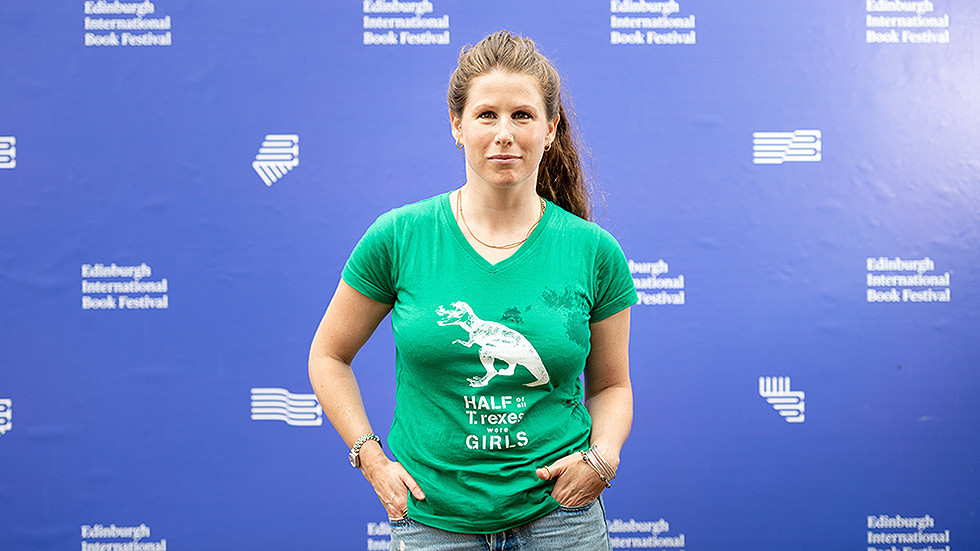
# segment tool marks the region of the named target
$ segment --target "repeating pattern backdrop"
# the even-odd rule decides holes
[[[618,479],[605,497],[615,549],[980,550],[980,383],[980,6],[964,1],[833,0],[829,2],[541,1],[388,0],[263,2],[76,0],[60,2],[7,2],[0,6],[0,458],[0,549],[385,549],[385,514],[312,397],[305,367],[309,342],[352,246],[380,212],[460,186],[464,165],[450,135],[444,90],[460,48],[504,27],[535,38],[565,76],[602,195],[598,221],[618,238],[632,264],[641,302],[633,308],[631,364],[636,397],[635,421]],[[384,433],[393,411],[393,345],[387,321],[354,361],[370,416]]]

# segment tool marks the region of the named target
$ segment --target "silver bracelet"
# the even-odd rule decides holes
[[[615,472],[611,467],[599,453],[597,447],[594,445],[587,450],[580,451],[583,461],[593,469],[608,489],[611,486],[610,481],[616,478]]]
[[[600,453],[597,446],[593,445],[590,449],[593,453],[594,458],[598,461],[602,469],[611,477],[610,480],[616,477],[615,471],[608,463]]]
[[[363,444],[370,440],[374,440],[381,444],[380,438],[371,432],[362,436],[356,441],[349,454],[349,460],[352,467],[356,468],[360,468],[359,452]]]

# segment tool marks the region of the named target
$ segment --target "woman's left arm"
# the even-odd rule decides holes
[[[630,309],[626,309],[591,325],[591,349],[586,361],[585,376],[585,403],[592,420],[591,444],[596,446],[598,451],[614,470],[618,468],[621,449],[630,431],[633,411],[633,399],[629,371],[628,349],[629,345]]]
[[[591,443],[614,470],[618,468],[621,449],[630,431],[633,406],[628,356],[630,317],[629,307],[611,316],[591,324],[590,352],[586,360],[585,373],[585,403],[592,420]],[[543,480],[556,480],[552,496],[562,505],[572,507],[586,504],[597,498],[605,486],[595,471],[576,453],[559,460],[546,468],[537,469],[537,475]]]

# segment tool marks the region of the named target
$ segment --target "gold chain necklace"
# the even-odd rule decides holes
[[[461,196],[463,190],[459,189],[457,195],[457,212],[460,219],[472,238],[484,246],[495,249],[511,249],[519,246],[525,242],[530,236],[533,231],[540,222],[546,209],[546,203],[544,199],[539,197],[541,208],[538,220],[531,226],[523,239],[510,244],[498,246],[489,244],[476,237],[467,223],[463,214]]]

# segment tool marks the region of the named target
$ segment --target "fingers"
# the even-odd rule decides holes
[[[402,470],[403,474],[401,478],[402,483],[403,483],[417,500],[425,500],[425,495],[420,487],[411,476],[403,468]],[[406,503],[407,501],[407,494],[406,496]]]
[[[402,518],[407,515],[407,504],[403,505],[397,505],[394,501],[382,500],[382,503],[389,518],[393,519]]]
[[[572,507],[584,505],[594,501],[602,492],[604,485],[591,469],[579,459],[578,453],[563,458],[548,466],[537,469],[537,475],[542,480],[554,480],[555,484],[551,494],[561,505]]]
[[[388,516],[393,519],[405,517],[407,515],[408,505],[407,491],[402,495],[396,495],[389,499],[381,499]]]
[[[398,462],[390,462],[378,476],[372,477],[371,482],[389,517],[394,519],[405,517],[407,513],[409,492],[418,500],[425,500],[425,495],[421,488],[406,470]]]

